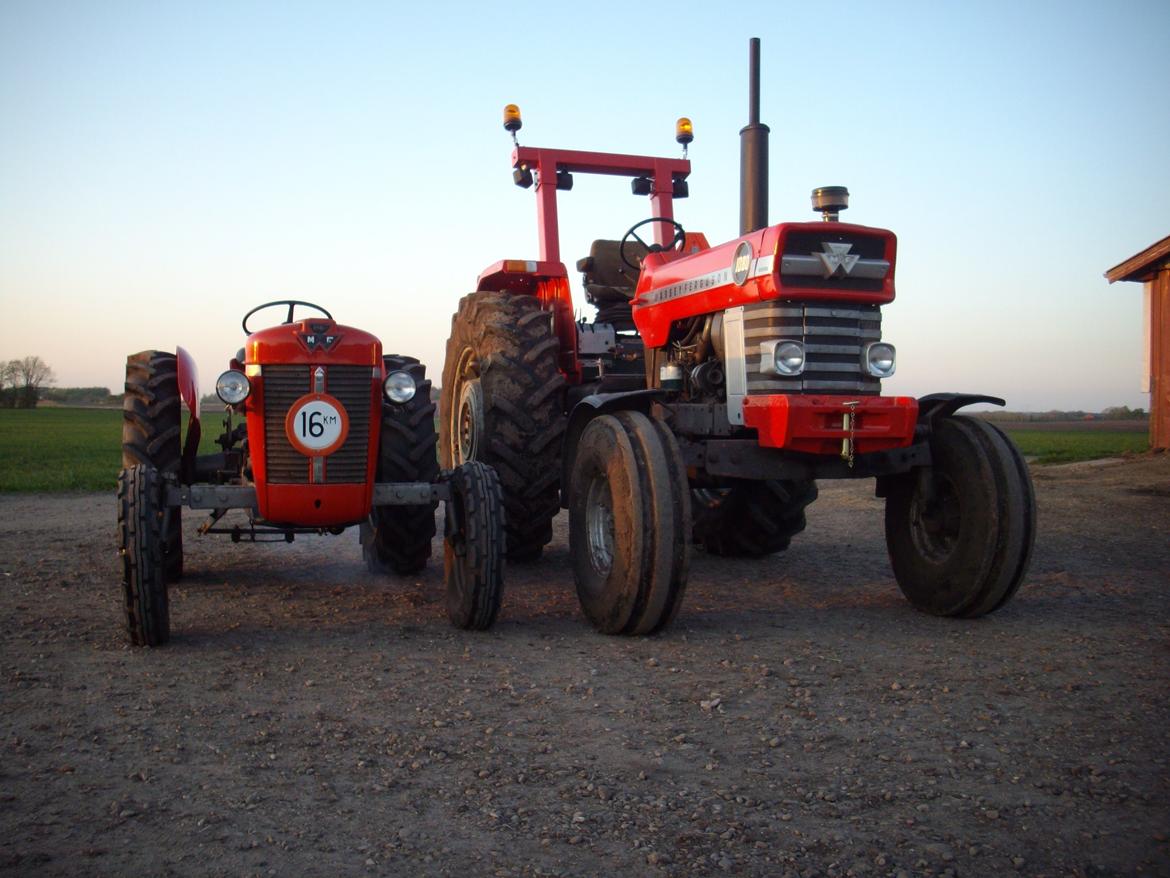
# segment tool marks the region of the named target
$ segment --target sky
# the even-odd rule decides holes
[[[58,386],[121,386],[127,353],[184,346],[196,357],[205,393],[244,340],[239,320],[250,307],[279,297],[317,301],[340,322],[375,332],[388,352],[416,355],[439,377],[452,313],[486,266],[502,258],[536,258],[535,194],[513,186],[502,106],[521,105],[524,145],[677,156],[673,122],[684,114],[695,122],[689,199],[676,203],[676,219],[716,244],[738,235],[738,131],[747,121],[747,40],[762,38],[761,118],[771,129],[770,222],[808,221],[812,187],[845,184],[852,194],[846,221],[892,229],[898,236],[897,299],[883,309],[883,337],[898,348],[898,371],[883,392],[910,395],[952,390],[1002,395],[1014,411],[1149,406],[1141,387],[1143,337],[1141,284],[1107,284],[1103,272],[1170,233],[1169,2],[773,2],[630,4],[318,2],[121,2],[117,0],[0,0],[0,360],[38,354],[55,370]],[[569,268],[595,238],[616,238],[650,211],[623,180],[578,175],[573,191],[560,194],[562,255]],[[574,300],[588,313],[575,275]]]

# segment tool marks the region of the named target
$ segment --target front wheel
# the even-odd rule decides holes
[[[587,618],[600,632],[611,634],[649,634],[668,625],[680,607],[687,579],[690,524],[690,498],[684,465],[673,435],[662,423],[638,412],[626,411],[598,416],[587,425],[576,447],[569,490],[570,552],[579,601]]]
[[[165,480],[156,468],[140,464],[121,470],[118,481],[118,528],[123,569],[124,607],[130,641],[135,646],[160,646],[169,640],[169,605],[166,569],[167,547],[165,536],[167,529],[167,510],[165,506]]]
[[[888,487],[885,518],[886,539],[893,572],[902,591],[915,608],[935,615],[974,618],[997,610],[1013,595],[1026,574],[1035,531],[1035,502],[1028,468],[1008,438],[993,426],[975,418],[956,416],[937,421],[930,440],[931,467],[895,478]]]
[[[455,627],[467,630],[486,630],[495,623],[502,599],[505,546],[504,512],[501,486],[494,470],[478,461],[468,461],[453,469],[449,481],[451,496],[446,504],[444,553],[448,617]]]

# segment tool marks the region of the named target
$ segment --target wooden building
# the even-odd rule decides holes
[[[1170,235],[1105,272],[1108,282],[1125,281],[1144,283],[1145,346],[1146,353],[1142,389],[1150,394],[1150,440],[1152,448],[1170,449]]]

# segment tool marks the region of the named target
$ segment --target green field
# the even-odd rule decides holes
[[[121,410],[117,409],[60,407],[26,410],[0,410],[0,492],[86,491],[113,490],[120,463]],[[1094,429],[1051,429],[1017,428],[1001,423],[1025,455],[1042,464],[1068,462],[1144,452],[1148,449],[1147,433]],[[221,431],[221,413],[206,412],[203,419],[202,453],[215,451],[214,439]]]
[[[0,409],[0,492],[113,491],[121,464],[121,410],[110,408],[46,408],[31,410]],[[204,414],[201,452],[217,451],[213,440],[221,431],[219,413]]]
[[[1149,438],[1147,432],[1095,430],[1049,430],[1013,429],[1001,424],[1023,454],[1041,464],[1056,464],[1142,453],[1149,450]]]

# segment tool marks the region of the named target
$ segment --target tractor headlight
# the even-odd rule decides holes
[[[896,369],[896,351],[894,346],[883,342],[874,342],[866,346],[864,366],[870,375],[880,378],[887,378],[892,376]]]
[[[221,374],[216,382],[216,394],[223,402],[229,405],[235,405],[244,401],[249,395],[251,391],[251,384],[245,374],[234,370],[229,370]]]
[[[805,361],[805,351],[802,342],[791,340],[766,341],[761,344],[761,352],[760,371],[764,373],[776,374],[787,377],[799,375],[804,371]]]
[[[389,401],[396,404],[405,404],[413,399],[417,389],[415,381],[409,373],[401,371],[393,371],[388,374],[383,384],[384,394]]]

